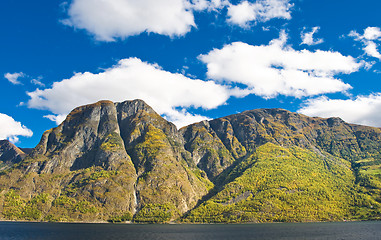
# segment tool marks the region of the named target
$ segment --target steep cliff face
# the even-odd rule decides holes
[[[213,120],[196,123],[178,130],[173,124],[167,121],[141,100],[118,103],[103,101],[74,109],[61,125],[44,133],[39,144],[24,159],[17,157],[23,155],[16,147],[10,160],[1,160],[11,168],[0,173],[0,212],[4,219],[44,220],[49,221],[121,221],[132,220],[138,222],[167,222],[175,219],[194,222],[226,222],[311,221],[357,219],[376,219],[381,217],[381,129],[349,124],[338,118],[313,118],[280,109],[257,109]]]
[[[3,170],[7,169],[11,167],[15,164],[19,162],[24,158],[26,154],[23,151],[7,140],[0,140],[0,171]]]
[[[60,173],[87,168],[93,166],[99,166],[107,170],[116,170],[131,162],[130,158],[124,150],[124,144],[120,134],[120,129],[118,123],[116,109],[113,102],[104,101],[94,104],[80,107],[72,111],[61,125],[56,128],[46,131],[43,135],[41,141],[32,153],[29,159],[32,159],[35,164],[29,165],[27,171],[42,173]]]

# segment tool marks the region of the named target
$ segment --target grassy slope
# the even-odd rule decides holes
[[[370,212],[372,208],[379,213],[381,205],[368,195],[358,194],[354,176],[348,161],[332,157],[320,156],[310,151],[296,147],[292,147],[288,149],[269,143],[258,148],[252,155],[238,165],[235,169],[246,169],[242,174],[226,185],[216,195],[193,210],[184,218],[185,222],[286,222],[313,221],[330,221],[356,218],[362,212]],[[363,203],[359,206],[354,206],[360,198]],[[233,168],[231,175],[238,174]],[[377,212],[373,212],[373,217],[377,217]]]

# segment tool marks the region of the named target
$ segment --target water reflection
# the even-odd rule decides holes
[[[141,240],[175,240],[179,239],[184,240],[215,240],[268,239],[344,239],[381,239],[381,222],[373,221],[375,222],[356,222],[334,223],[301,223],[291,224],[287,223],[277,224],[246,224],[226,225],[222,224],[194,225],[145,225],[123,224],[80,224],[58,223],[32,223],[0,222],[0,239],[15,240],[33,239],[42,240],[52,239],[57,240],[65,239],[73,240],[77,239],[112,240],[126,239]]]

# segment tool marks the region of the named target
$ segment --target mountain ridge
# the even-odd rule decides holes
[[[74,109],[60,125],[44,133],[39,144],[21,161],[14,163],[13,167],[2,172],[0,178],[0,210],[3,219],[15,219],[53,221],[107,221],[166,222],[175,220],[186,222],[245,222],[290,221],[321,221],[353,219],[376,219],[381,216],[381,174],[380,167],[381,129],[346,123],[338,118],[314,118],[280,109],[257,109],[197,123],[178,129],[159,115],[141,99],[119,103],[101,101]],[[257,178],[267,171],[273,178]],[[292,174],[286,177],[279,167],[286,169]],[[322,209],[320,213],[309,208]],[[326,187],[322,186],[317,179],[325,183]],[[15,205],[22,210],[15,211]],[[258,185],[261,181],[266,185]]]

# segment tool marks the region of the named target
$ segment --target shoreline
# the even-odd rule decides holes
[[[130,222],[132,221],[124,222],[118,222],[114,223],[106,221],[86,221],[60,222],[38,221],[16,220],[6,220],[0,219],[0,223],[48,223],[71,224],[99,224],[122,225],[240,225],[247,224],[251,225],[270,224],[295,224],[312,223],[310,224],[317,223],[342,223],[365,222],[380,222],[380,219],[360,220],[355,220],[335,221],[319,221],[297,222],[253,222],[231,223],[184,223],[180,222],[158,223],[148,223]]]

